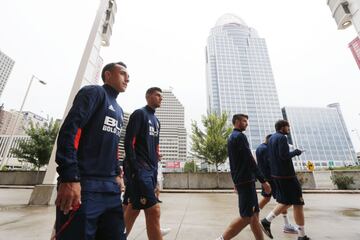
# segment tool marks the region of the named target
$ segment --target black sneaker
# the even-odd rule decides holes
[[[270,238],[273,239],[273,236],[272,236],[270,227],[271,223],[264,218],[265,219],[262,219],[260,223],[261,228],[266,235]],[[301,240],[303,240],[302,238]]]
[[[310,238],[305,235],[304,237],[298,237],[298,240],[312,240]]]

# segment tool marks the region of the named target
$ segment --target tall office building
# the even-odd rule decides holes
[[[15,63],[15,61],[13,60],[0,50],[0,98],[7,82],[13,67]]]
[[[289,142],[296,148],[303,149],[306,151],[294,160],[294,166],[299,169],[303,168],[309,160],[310,161],[315,164],[315,168],[334,166],[355,165],[357,160],[355,151],[352,143],[341,112],[339,104],[329,104],[327,108],[303,107],[285,107],[282,109],[284,118],[288,120],[291,126],[290,131]]]
[[[244,113],[249,115],[249,126],[246,132],[252,151],[261,143],[266,135],[274,131],[274,124],[277,120],[282,119],[282,116],[267,48],[265,39],[259,37],[255,29],[248,27],[244,21],[235,15],[225,14],[217,21],[216,25],[211,31],[207,41],[206,54],[207,96],[208,111],[217,113],[226,112],[229,114],[229,124],[233,114],[240,113]]]
[[[4,110],[0,110],[0,134],[3,135],[12,135],[10,134],[19,135],[26,135],[25,133],[25,129],[27,129],[30,125],[30,123],[37,124],[41,126],[43,126],[49,120],[38,115],[28,111],[24,111],[21,113],[19,113],[19,111],[12,110],[8,111]],[[15,125],[16,121],[16,117],[20,114],[16,127]]]
[[[121,129],[120,139],[118,147],[118,159],[121,161],[123,161],[125,157],[125,149],[124,144],[126,131],[126,127],[127,127],[130,115],[129,113],[125,112],[124,113],[123,125]]]
[[[160,152],[163,156],[162,157],[162,161],[165,168],[164,171],[181,171],[181,163],[186,161],[186,139],[187,135],[185,127],[185,122],[184,107],[172,92],[171,90],[163,90],[163,100],[160,108],[156,109],[155,115],[157,116],[160,122],[161,129],[160,132]]]

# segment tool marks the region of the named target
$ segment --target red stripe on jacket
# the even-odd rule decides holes
[[[82,130],[81,128],[78,128],[74,141],[74,147],[77,151],[78,149],[78,147],[81,136]]]

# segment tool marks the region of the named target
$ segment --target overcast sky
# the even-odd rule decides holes
[[[206,114],[205,56],[205,46],[210,30],[224,13],[232,13],[243,19],[249,27],[255,28],[266,41],[270,57],[281,106],[304,106],[325,107],[328,103],[339,102],[350,134],[356,149],[360,151],[360,143],[353,129],[360,129],[360,106],[359,102],[360,82],[360,72],[347,45],[357,36],[353,27],[342,31],[338,31],[325,0],[304,0],[300,1],[288,0],[180,0],[117,0],[118,10],[113,31],[110,47],[101,49],[104,62],[123,61],[128,65],[131,81],[126,92],[120,95],[117,102],[129,113],[145,104],[144,93],[149,86],[158,86],[164,89],[172,87],[174,93],[185,107],[186,125],[189,134],[191,120],[200,121],[202,114]],[[62,118],[73,81],[100,1],[95,0],[0,0],[0,50],[16,61],[15,66],[1,98],[0,103],[5,103],[5,109],[19,109],[32,74],[47,82],[47,86],[33,83],[24,109],[44,116],[49,115],[56,118]]]

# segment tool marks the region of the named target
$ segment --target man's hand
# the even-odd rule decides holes
[[[60,183],[57,195],[57,198],[55,202],[56,206],[60,208],[60,210],[64,212],[64,214],[68,214],[73,208],[74,207],[79,206],[81,203],[81,187],[79,182],[67,182],[65,183]]]
[[[295,149],[294,151],[296,156],[298,156],[302,154],[302,151],[298,149]]]
[[[270,194],[271,192],[271,187],[268,182],[264,182],[263,184],[262,182],[262,185],[264,189],[265,193]]]
[[[124,192],[125,190],[125,186],[123,178],[124,177],[118,176],[115,178],[117,183],[119,186],[121,190],[121,192]]]

